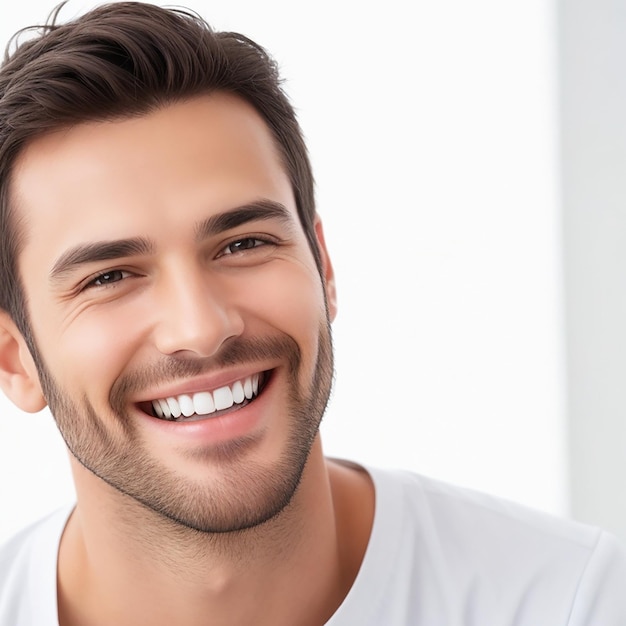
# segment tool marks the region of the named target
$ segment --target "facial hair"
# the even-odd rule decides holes
[[[231,338],[218,355],[209,359],[180,359],[171,356],[142,370],[124,374],[116,380],[109,395],[110,412],[101,416],[84,395],[78,402],[56,382],[38,354],[37,360],[41,382],[48,404],[67,447],[80,464],[120,493],[181,526],[205,533],[228,533],[255,527],[279,515],[291,501],[297,489],[329,398],[333,379],[333,358],[330,325],[327,321],[320,326],[314,369],[308,385],[301,382],[302,356],[296,340],[287,335],[255,339]],[[133,421],[126,410],[130,393],[168,381],[176,380],[233,365],[247,365],[275,358],[287,364],[289,392],[286,406],[275,409],[286,411],[288,416],[287,442],[278,460],[272,463],[253,461],[244,453],[255,442],[250,438],[243,438],[201,451],[213,465],[220,464],[219,477],[203,480],[197,477],[191,478],[166,467],[143,446]]]

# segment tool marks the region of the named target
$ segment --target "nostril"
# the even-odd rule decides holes
[[[173,312],[167,319],[162,319],[155,331],[155,343],[158,350],[163,354],[170,356],[175,355],[180,356],[187,353],[196,357],[208,357],[213,356],[219,352],[225,342],[242,334],[244,327],[241,317],[235,313],[230,314],[221,308],[206,305],[202,307],[195,307],[194,310],[185,309],[177,315]]]

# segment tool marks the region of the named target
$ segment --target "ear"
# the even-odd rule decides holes
[[[316,216],[314,226],[320,254],[322,266],[322,271],[328,306],[329,314],[331,322],[335,319],[337,312],[337,301],[336,286],[334,272],[325,241],[321,219],[319,216]]]
[[[11,317],[3,310],[0,314],[0,386],[10,400],[23,411],[34,413],[44,408],[46,404],[40,384],[36,366],[24,339]]]

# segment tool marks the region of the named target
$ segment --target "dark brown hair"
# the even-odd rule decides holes
[[[46,133],[83,122],[135,116],[190,97],[219,90],[236,94],[252,105],[264,119],[273,134],[292,186],[300,219],[319,269],[320,259],[313,226],[315,214],[313,178],[305,144],[294,110],[284,93],[276,64],[262,47],[241,34],[215,31],[195,13],[180,9],[166,9],[139,2],[121,2],[101,6],[68,23],[57,24],[58,15],[63,3],[54,10],[45,26],[21,30],[13,40],[29,32],[36,35],[16,46],[12,54],[8,46],[0,74],[0,307],[10,314],[29,343],[31,339],[23,292],[17,272],[16,262],[22,229],[16,221],[10,191],[12,170],[16,159],[29,141]]]

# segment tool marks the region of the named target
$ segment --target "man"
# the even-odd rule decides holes
[[[76,506],[56,513],[19,534],[0,550],[0,625],[5,626],[267,625],[603,625],[626,625],[626,553],[608,534],[402,472],[386,472],[324,457],[318,429],[329,396],[333,373],[330,325],[336,312],[334,276],[320,220],[315,211],[310,165],[294,112],[280,88],[275,65],[262,49],[242,35],[213,32],[198,16],[125,1],[100,7],[65,25],[51,25],[15,51],[0,70],[0,214],[1,250],[0,381],[6,394],[22,409],[35,412],[48,404],[69,450],[77,497]]]

